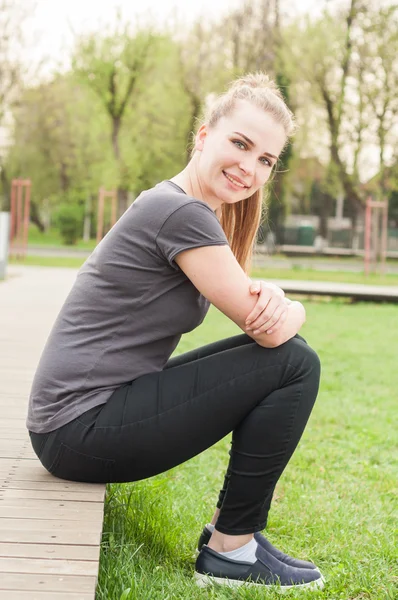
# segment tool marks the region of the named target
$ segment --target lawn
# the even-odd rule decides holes
[[[90,250],[94,248],[96,244],[96,239],[91,239],[87,241],[80,239],[72,246],[65,245],[60,234],[59,230],[53,227],[44,233],[40,232],[36,225],[32,223],[29,225],[28,236],[28,242],[29,246],[45,246],[49,247],[71,249],[69,248],[82,249],[86,249]]]
[[[277,488],[270,517],[267,535],[275,545],[295,556],[317,562],[328,582],[322,592],[290,592],[286,597],[343,600],[392,600],[398,598],[397,537],[398,495],[397,432],[397,400],[398,313],[396,305],[354,304],[335,300],[306,303],[307,321],[302,333],[321,356],[323,374],[319,397],[305,433]],[[275,599],[280,597],[279,593],[248,589],[230,591],[220,588],[200,591],[193,582],[194,554],[197,539],[204,523],[210,519],[227,462],[228,437],[194,459],[166,473],[142,482],[108,486],[97,600],[180,600]],[[237,333],[238,328],[212,307],[203,325],[181,340],[177,353]]]
[[[311,281],[332,281],[344,283],[354,283],[374,285],[391,285],[398,286],[398,274],[389,274],[383,275],[375,274],[371,274],[367,277],[362,273],[358,273],[339,271],[320,271],[315,269],[305,268],[300,268],[296,266],[292,269],[254,268],[251,274],[253,278],[272,279],[306,280]],[[18,264],[30,266],[41,266],[78,268],[84,263],[85,259],[77,257],[39,256],[28,255],[24,260],[12,258],[8,259],[10,264]]]

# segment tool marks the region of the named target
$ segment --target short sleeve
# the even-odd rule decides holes
[[[160,229],[156,239],[157,246],[161,254],[170,264],[174,269],[178,269],[177,265],[173,262],[175,257],[182,251],[202,246],[221,245],[228,245],[228,241],[217,217],[211,208],[199,202],[190,202],[178,208],[168,217]]]

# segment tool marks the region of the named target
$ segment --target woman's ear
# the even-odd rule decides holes
[[[199,129],[195,137],[195,150],[202,151],[207,133],[207,125],[203,124]]]

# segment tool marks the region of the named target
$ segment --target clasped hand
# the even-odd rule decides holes
[[[286,319],[290,302],[285,296],[284,291],[276,285],[268,282],[260,281],[255,281],[250,286],[250,294],[258,294],[258,300],[252,311],[248,316],[245,323],[247,332],[251,331],[255,335],[265,332],[269,335],[280,329]]]

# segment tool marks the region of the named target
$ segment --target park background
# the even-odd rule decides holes
[[[156,3],[139,12],[134,1],[126,15],[126,1],[107,8],[108,22],[100,9],[90,21],[86,17],[79,29],[78,8],[72,9],[64,45],[53,51],[45,42],[47,30],[35,30],[35,7],[42,19],[47,8],[47,25],[49,40],[54,40],[59,26],[47,3],[1,1],[0,126],[0,210],[9,210],[11,180],[17,177],[32,180],[30,243],[77,243],[82,239],[87,246],[96,237],[98,188],[117,189],[119,215],[139,193],[182,169],[188,160],[191,137],[206,104],[238,74],[262,69],[278,82],[299,123],[298,133],[278,164],[267,205],[267,215],[259,232],[259,243],[266,243],[269,251],[332,247],[336,255],[362,254],[364,246],[364,209],[367,196],[376,201],[388,201],[388,256],[398,258],[398,181],[397,12],[395,3],[382,1],[372,6],[360,0],[312,4],[307,0],[298,12],[296,3],[286,0],[244,0],[230,3],[220,2],[218,11],[204,3],[202,13],[176,10],[155,15]],[[105,217],[110,222],[110,202]]]
[[[139,3],[109,2],[80,2],[86,25],[79,27],[79,2],[69,2],[75,12],[64,49],[57,53],[56,3],[0,0],[0,211],[9,211],[11,182],[15,178],[30,178],[32,185],[28,254],[23,260],[10,256],[10,277],[23,277],[30,265],[79,267],[96,244],[98,188],[117,189],[119,215],[145,189],[179,171],[187,162],[191,132],[207,103],[239,73],[266,70],[280,85],[300,127],[293,143],[283,157],[269,191],[268,215],[260,230],[253,276],[264,279],[275,277],[397,285],[398,166],[398,6],[391,1],[372,4],[358,0],[313,3],[271,0],[197,3],[195,12],[161,9],[155,2],[138,11]],[[298,557],[314,559],[326,575],[328,586],[310,597],[347,600],[395,600],[398,594],[396,521],[397,517],[397,313],[396,304],[357,303],[337,297],[305,298],[307,321],[302,333],[321,356],[323,375],[319,399],[300,446],[276,490],[268,533],[272,542]],[[209,519],[225,465],[228,439],[208,451],[164,475],[134,485],[108,486],[98,591],[98,600],[233,598],[261,598],[261,592],[198,591],[192,582],[194,544],[204,522]],[[388,201],[388,258],[386,273],[363,277],[363,260],[365,200],[370,194],[374,201]],[[177,353],[238,332],[233,324],[212,308],[203,326],[182,338]],[[44,30],[34,30],[37,13],[48,15]],[[48,57],[38,52],[47,38]]]

